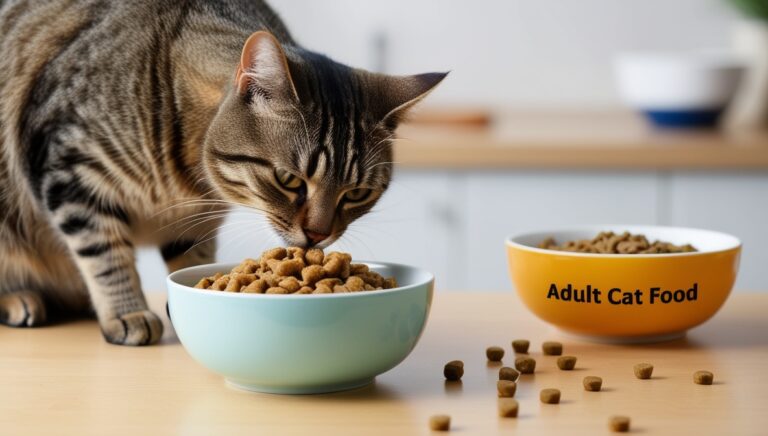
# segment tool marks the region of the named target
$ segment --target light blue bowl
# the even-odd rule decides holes
[[[387,277],[394,276],[402,287],[389,290],[339,294],[295,295],[247,294],[202,290],[191,288],[201,277],[231,270],[236,264],[212,264],[182,269],[167,277],[169,310],[173,326],[183,346],[196,361],[224,377],[229,385],[252,391],[287,394],[325,393],[356,388],[371,383],[376,376],[394,367],[404,360],[415,346],[425,326],[433,296],[434,276],[426,271],[404,265],[366,262],[371,269]]]

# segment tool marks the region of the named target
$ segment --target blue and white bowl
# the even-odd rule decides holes
[[[715,126],[735,94],[745,69],[743,62],[731,54],[718,52],[701,52],[681,54],[661,53],[639,53],[625,54],[618,56],[615,62],[615,69],[620,95],[630,107],[640,111],[655,125],[661,127],[711,127]]]

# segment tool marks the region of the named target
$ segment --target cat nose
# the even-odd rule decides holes
[[[318,244],[329,237],[331,235],[325,234],[324,234],[312,231],[305,228],[303,231],[309,241],[314,245]]]

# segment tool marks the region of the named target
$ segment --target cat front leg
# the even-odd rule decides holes
[[[62,205],[51,210],[54,222],[58,227],[85,282],[104,337],[110,343],[122,345],[148,345],[158,342],[162,335],[163,326],[159,317],[149,310],[141,286],[135,263],[135,250],[131,240],[131,231],[127,214],[118,207],[85,202]]]

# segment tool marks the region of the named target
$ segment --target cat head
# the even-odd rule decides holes
[[[271,34],[262,31],[253,34],[245,43],[232,88],[224,98],[208,130],[203,148],[203,165],[209,182],[223,198],[261,210],[279,235],[290,245],[325,247],[340,237],[349,224],[369,211],[388,187],[392,174],[392,146],[394,131],[408,109],[423,98],[445,77],[446,73],[433,73],[410,76],[390,76],[347,67],[318,54],[293,47],[283,47]]]

